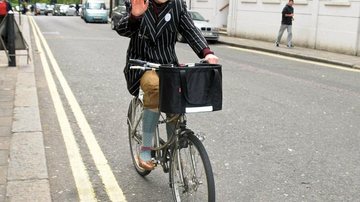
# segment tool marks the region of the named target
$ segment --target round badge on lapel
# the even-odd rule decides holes
[[[165,16],[165,20],[166,22],[170,21],[171,17],[170,13],[167,13]]]

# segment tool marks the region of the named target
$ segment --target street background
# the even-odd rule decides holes
[[[291,50],[284,47],[276,48],[273,44],[226,37],[220,37],[220,43],[210,44],[211,48],[220,59],[223,69],[223,110],[218,112],[193,114],[188,115],[189,128],[206,133],[205,146],[208,152],[214,171],[218,201],[357,201],[360,197],[360,161],[358,157],[360,138],[360,80],[357,57],[295,47]],[[38,16],[33,18],[40,29],[90,126],[127,201],[170,201],[171,193],[168,184],[168,176],[158,169],[145,178],[139,176],[133,168],[130,156],[127,133],[126,115],[130,99],[122,72],[125,62],[128,39],[121,37],[111,30],[109,24],[87,24],[77,17]],[[43,148],[46,159],[46,175],[35,178],[49,183],[48,191],[52,201],[78,201],[78,194],[63,138],[45,77],[39,49],[35,44],[34,29],[29,36],[32,47],[32,61],[36,82],[39,112],[44,143]],[[10,154],[9,163],[12,159],[13,131],[8,129],[9,121],[14,120],[11,116],[12,102],[15,95],[19,72],[25,68],[31,67],[8,68],[3,54],[1,57],[1,68],[2,94],[11,91],[7,97],[1,96],[1,107],[9,105],[3,112],[0,120],[2,136],[8,134],[2,141],[3,160]],[[60,84],[56,78],[56,84],[84,163],[95,191],[97,201],[110,201],[98,170],[86,142]],[[178,43],[176,47],[179,59],[182,63],[195,62],[199,60],[186,43]],[[2,200],[18,197],[15,191],[9,191],[7,184],[11,171],[6,172],[0,176],[7,176],[1,183]],[[297,59],[279,56],[283,53],[293,54]],[[34,198],[30,197],[30,191],[23,190],[32,200],[40,196],[33,191]],[[11,169],[21,169],[22,164],[12,164]],[[23,165],[27,165],[34,159],[30,155]],[[6,160],[1,165],[7,169]],[[44,197],[42,201],[48,201],[50,197]],[[332,64],[317,63],[327,61]]]

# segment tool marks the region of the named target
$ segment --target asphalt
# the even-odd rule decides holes
[[[44,143],[38,101],[36,83],[33,60],[28,63],[26,57],[22,56],[17,57],[17,67],[8,67],[8,62],[4,51],[0,51],[0,201],[51,201],[48,171],[47,170]],[[288,48],[284,45],[277,47],[271,42],[252,40],[226,36],[222,35],[219,40],[220,43],[236,47],[261,51],[313,61],[343,66],[349,68],[360,69],[360,57],[300,47]],[[22,16],[21,25],[19,25],[25,39],[29,45],[30,53],[30,57],[33,58],[33,49],[30,42],[31,33],[28,18],[27,16]],[[16,52],[22,54],[26,52],[21,50]],[[16,14],[14,19],[19,20]]]

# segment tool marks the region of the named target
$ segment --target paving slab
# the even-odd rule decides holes
[[[5,150],[9,149],[10,145],[10,136],[3,136],[5,137],[0,136],[0,150]]]
[[[14,97],[15,91],[10,89],[11,90],[6,90],[0,89],[0,102],[6,102],[13,101],[14,99]]]
[[[9,126],[0,126],[0,137],[10,137],[11,133],[11,127]]]
[[[0,166],[0,185],[4,185],[6,184],[7,174],[8,167],[6,166]]]
[[[17,180],[36,179],[46,179],[48,176],[45,155],[44,147],[43,142],[43,134],[40,132],[35,132],[31,133],[14,133],[11,142],[10,159],[9,163],[8,178],[9,181]]]
[[[41,125],[40,118],[39,110],[37,106],[32,106],[34,107],[15,107],[14,110],[14,119],[13,123],[12,132],[16,133],[17,132],[31,132],[42,131]]]
[[[32,72],[25,72],[21,71],[18,73],[17,84],[16,82],[17,89],[19,86],[24,87],[34,87],[36,86],[35,82],[34,73]]]
[[[7,150],[0,150],[0,166],[7,166],[9,161],[9,151]]]
[[[11,103],[9,102],[0,102],[0,117],[4,117],[8,116],[6,117],[12,116],[13,112],[13,107],[12,105],[8,105],[5,103]],[[3,104],[4,103],[6,104]]]
[[[12,116],[7,116],[5,117],[0,117],[0,127],[5,126],[11,126],[12,124]]]
[[[21,107],[34,106],[38,106],[38,101],[37,96],[33,96],[36,95],[37,91],[36,87],[24,87],[22,88],[17,88],[16,91],[15,107]]]
[[[6,186],[5,185],[1,185],[0,183],[0,200],[1,202],[5,201],[6,195]]]
[[[12,181],[8,182],[6,194],[6,198],[8,201],[19,202],[50,202],[51,200],[49,185],[49,184],[48,180],[31,180],[27,181]]]

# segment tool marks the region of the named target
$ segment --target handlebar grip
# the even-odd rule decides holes
[[[129,62],[131,65],[140,66],[142,66],[146,64],[148,62],[136,59],[130,59]]]
[[[130,69],[139,69],[145,71],[146,69],[146,67],[140,66],[130,66]]]

